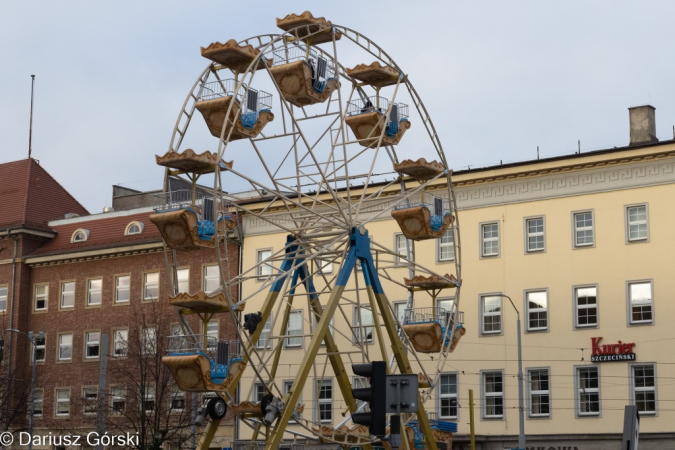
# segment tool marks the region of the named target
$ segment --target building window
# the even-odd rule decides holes
[[[100,332],[85,332],[85,344],[86,348],[85,351],[86,359],[98,359],[100,352]]]
[[[321,273],[325,274],[329,274],[333,273],[333,263],[334,257],[333,252],[333,248],[331,245],[323,246],[323,250],[326,252],[321,259],[317,259],[315,263],[319,269]]]
[[[333,422],[333,386],[332,379],[317,379],[318,401],[318,417],[320,422]]]
[[[261,349],[267,346],[267,348],[271,348],[271,340],[269,340],[270,333],[272,328],[272,319],[271,314],[267,320],[263,327],[263,329],[256,344],[256,349]]]
[[[34,417],[38,417],[42,416],[43,410],[44,393],[43,389],[35,389],[34,396],[34,407],[33,405],[34,413]],[[30,404],[30,396],[28,400]]]
[[[65,389],[57,389],[55,396],[55,416],[69,416],[70,412],[70,389],[69,388]]]
[[[45,361],[46,355],[46,337],[43,333],[43,337],[41,339],[38,334],[34,334],[35,350],[35,360],[39,363]],[[31,361],[33,358],[33,352],[31,347]]]
[[[58,354],[58,361],[72,361],[72,353],[73,335],[69,333],[67,334],[60,334],[58,339],[59,343]]]
[[[115,279],[115,303],[124,303],[129,302],[130,297],[129,293],[130,287],[130,276],[117,276]]]
[[[484,257],[499,256],[499,224],[497,223],[481,224],[481,256]]]
[[[89,234],[89,230],[81,229],[77,229],[79,230],[74,231],[71,237],[71,243],[83,242],[88,240]]]
[[[258,266],[257,271],[257,276],[262,278],[271,276],[273,271],[273,267],[270,262],[266,262],[264,261],[272,257],[272,250],[266,249],[268,250],[257,250],[257,262]]]
[[[203,271],[203,291],[207,293],[211,292],[220,287],[221,287],[220,270],[218,265],[212,265],[208,266],[204,266]]]
[[[458,415],[458,404],[457,400],[458,386],[457,374],[442,374],[440,378],[439,405],[440,417],[443,418],[456,419]]]
[[[128,348],[128,329],[118,329],[113,331],[113,353],[115,357],[123,357],[127,356]]]
[[[61,284],[61,295],[60,308],[74,308],[75,288],[75,282],[65,282]]]
[[[438,241],[438,250],[437,248],[439,262],[446,261],[453,261],[455,258],[454,235],[453,229],[450,227]]]
[[[364,343],[372,343],[374,330],[373,323],[373,315],[371,309],[368,307],[355,307],[353,311],[353,330],[354,342],[355,344]]]
[[[527,327],[527,331],[540,331],[548,329],[548,310],[547,291],[532,291],[530,292],[526,292],[526,296],[527,318],[528,316]]]
[[[526,252],[537,252],[545,250],[544,229],[544,218],[542,217],[527,219],[526,222]]]
[[[303,319],[301,311],[291,311],[289,316],[287,330],[287,336],[298,336],[296,337],[287,337],[285,340],[285,347],[289,347],[293,348],[297,347],[301,347],[303,342]]]
[[[599,372],[597,367],[582,367],[577,369],[578,399],[577,397],[578,409],[579,416],[591,416],[600,414]]]
[[[261,402],[263,397],[265,396],[267,390],[265,385],[262,383],[255,383],[255,388],[254,386],[255,391],[254,396],[254,401],[257,402]]]
[[[293,381],[289,380],[285,380],[283,381],[282,390],[282,394],[284,395],[290,392],[291,389],[293,384]],[[302,394],[300,394],[296,407],[301,405],[302,403]],[[297,419],[296,421],[293,417],[293,416],[289,419],[289,423],[297,423]],[[297,415],[301,417],[301,413],[299,413],[296,408],[295,412],[296,414]]]
[[[213,338],[218,339],[219,337],[219,323],[218,319],[212,319],[208,322],[207,327],[207,336]]]
[[[35,311],[40,311],[47,310],[48,306],[48,285],[35,285],[34,308]]]
[[[482,334],[499,334],[502,330],[502,298],[498,296],[485,296],[481,298],[481,308]]]
[[[574,213],[574,239],[575,247],[592,246],[594,243],[594,221],[592,212],[588,211],[589,212]]]
[[[550,416],[550,411],[551,407],[550,400],[550,386],[549,371],[546,369],[533,369],[528,371],[529,410],[529,417],[546,417]]]
[[[578,287],[574,289],[575,300],[576,322],[576,327],[596,327],[598,324],[598,310],[597,287],[590,286],[592,287]]]
[[[400,234],[395,234],[394,239],[395,249],[396,253],[395,262],[398,264],[403,264],[408,257],[408,253],[407,240],[404,235],[399,233]]]
[[[190,293],[189,280],[189,268],[184,268],[182,269],[177,269],[176,273],[177,277],[177,283],[178,293]]]
[[[157,300],[159,296],[159,273],[155,272],[144,274],[144,301],[150,301]]]
[[[185,402],[186,404],[185,396],[185,392],[180,390],[178,386],[172,383],[171,388],[170,405],[170,409],[174,411],[181,411],[185,409]]]
[[[146,412],[146,413],[150,413],[154,410],[155,406],[155,396],[156,390],[154,386],[148,385],[144,385],[142,395],[142,410]]]
[[[402,324],[404,320],[405,316],[405,311],[407,303],[407,301],[403,301],[401,302],[397,302],[393,303],[393,305],[394,313],[399,322]]]
[[[98,409],[98,387],[91,387],[89,388],[83,388],[83,414],[88,415],[93,415],[97,413]]]
[[[632,395],[634,403],[637,407],[640,415],[652,415],[656,414],[656,395],[655,372],[655,367],[652,363],[645,365],[635,365],[631,367],[632,383]]]
[[[6,311],[7,309],[8,290],[8,286],[0,286],[0,311]]]
[[[90,306],[100,305],[102,301],[102,279],[92,279],[88,281],[88,285],[87,304]]]
[[[493,372],[483,372],[483,388],[484,392],[483,403],[484,418],[503,418],[504,412],[504,403],[503,374],[500,370]]]
[[[125,235],[131,235],[138,234],[142,233],[144,226],[144,224],[140,222],[136,221],[135,221],[128,224],[125,230]]]
[[[631,206],[626,208],[627,234],[627,239],[629,242],[640,241],[648,240],[648,222],[647,205],[639,205],[637,206]]]
[[[148,327],[142,329],[141,342],[141,346],[142,354],[145,355],[156,354],[157,350],[157,331],[156,327]]]
[[[635,282],[633,283],[628,283],[629,304],[630,312],[630,324],[636,324],[651,323],[653,320],[653,309],[652,286],[651,282]]]
[[[124,387],[117,386],[111,388],[111,407],[113,415],[120,415],[124,413],[126,408],[126,388]]]

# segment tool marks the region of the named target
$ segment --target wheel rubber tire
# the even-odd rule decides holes
[[[216,397],[209,400],[207,404],[207,411],[209,415],[212,419],[217,420],[222,419],[226,415],[227,409],[227,405],[224,400],[220,397]]]

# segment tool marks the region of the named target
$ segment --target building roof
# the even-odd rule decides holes
[[[81,215],[89,215],[88,211],[50,175],[47,171],[43,169],[35,159],[27,159],[0,164],[0,179],[2,183],[0,190],[0,205],[2,205],[2,212],[0,216],[0,230],[16,227],[25,227],[49,230],[48,223],[51,219],[63,218],[65,214],[70,213]]]
[[[123,215],[113,214],[108,215],[104,214],[92,216],[92,220],[81,220],[76,219],[59,221],[51,227],[56,233],[56,237],[45,243],[29,256],[43,256],[112,248],[122,248],[128,246],[162,242],[162,238],[158,228],[148,219],[153,211],[144,211],[136,214],[127,214]],[[142,233],[125,236],[125,231],[128,225],[135,221],[142,223],[143,227]],[[71,243],[72,234],[79,229],[87,230],[89,235],[87,241]]]

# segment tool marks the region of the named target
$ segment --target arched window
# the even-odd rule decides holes
[[[127,226],[125,231],[125,235],[131,235],[138,234],[142,233],[144,226],[144,224],[140,222],[136,221],[132,222],[130,222]]]
[[[89,230],[83,229],[78,229],[72,234],[71,239],[71,243],[83,242],[88,240],[89,234]]]

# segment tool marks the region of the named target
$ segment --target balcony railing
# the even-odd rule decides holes
[[[213,197],[206,194],[202,191],[198,190],[194,191],[194,199],[192,190],[177,190],[169,192],[154,194],[154,205],[153,210],[160,211],[174,210],[186,207],[195,210],[199,215],[208,220],[213,220],[207,216],[213,216]],[[221,213],[226,213],[231,211],[233,206],[232,201],[223,199],[219,202],[217,211]]]
[[[259,90],[248,88],[245,84],[241,84],[235,95],[236,80],[232,79],[226,79],[203,83],[200,87],[198,95],[198,101],[204,101],[224,97],[235,97],[238,102],[242,105],[242,114],[253,113],[259,113],[262,109],[272,109],[272,94]]]
[[[235,340],[230,341],[218,339],[212,336],[198,335],[173,335],[167,337],[167,355],[203,353],[213,359],[224,357],[225,361],[235,358],[241,357],[241,353],[240,342]],[[227,362],[220,362],[223,364]]]
[[[449,199],[436,196],[428,192],[423,192],[419,194],[412,195],[402,203],[400,203],[393,208],[396,210],[423,206],[429,209],[432,215],[440,216],[444,216],[445,214],[450,212],[450,204]]]
[[[383,97],[371,96],[373,97],[354,99],[348,103],[347,114],[350,115],[354,115],[372,112],[376,111],[384,114],[389,107],[390,101]],[[401,103],[394,103],[391,108],[389,120],[398,122],[398,121],[409,118],[409,109],[407,104]]]
[[[461,311],[452,312],[440,307],[424,307],[420,308],[406,309],[404,313],[404,319],[406,324],[412,323],[437,322],[443,326],[449,323],[454,324],[455,322],[459,324],[463,323],[463,312]]]

